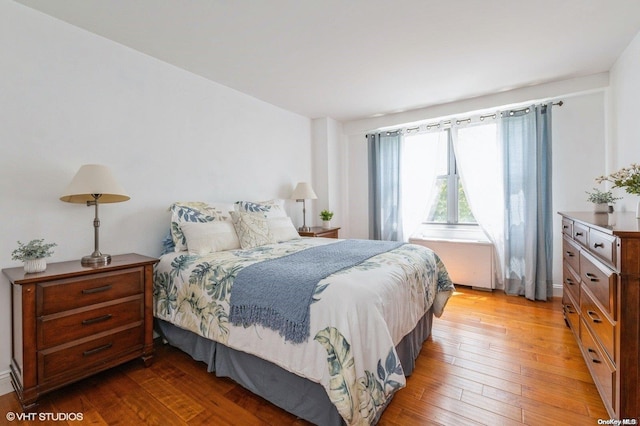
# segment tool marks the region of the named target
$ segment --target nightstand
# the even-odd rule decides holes
[[[45,272],[25,274],[23,267],[3,269],[12,286],[13,335],[10,373],[13,386],[24,409],[32,409],[40,396],[63,386],[138,357],[148,366],[153,358],[153,308],[152,304],[153,268],[158,259],[135,254],[115,255],[109,265],[90,267],[81,266],[80,260],[48,264]]]
[[[298,231],[299,235],[305,237],[314,237],[335,238],[339,238],[338,232],[339,234],[340,227],[325,228],[321,227],[311,227],[309,231]]]

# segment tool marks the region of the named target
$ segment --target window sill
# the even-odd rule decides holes
[[[491,244],[491,243],[479,226],[452,226],[428,225],[424,224],[416,232],[411,235],[410,240],[419,240],[438,241],[457,242],[480,243]]]

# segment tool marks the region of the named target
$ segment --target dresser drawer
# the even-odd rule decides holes
[[[594,229],[589,229],[589,251],[609,265],[614,268],[616,267],[617,255],[617,239],[615,236],[606,234]]]
[[[580,299],[580,278],[575,273],[572,268],[570,268],[567,262],[563,262],[563,291],[571,292],[571,294],[574,300],[579,303]]]
[[[590,328],[594,337],[601,345],[615,366],[615,326],[608,317],[594,301],[592,296],[588,290],[583,290],[581,295],[580,306],[581,314],[584,321]]]
[[[103,303],[92,309],[86,308],[78,309],[60,314],[55,314],[39,318],[40,325],[38,329],[38,349],[44,349],[126,325],[143,320],[144,307],[142,295],[135,295],[124,299]]]
[[[563,258],[573,269],[576,273],[580,274],[579,263],[579,256],[580,250],[576,244],[567,237],[563,237]]]
[[[605,405],[609,412],[613,413],[614,402],[616,398],[615,392],[616,388],[616,369],[610,362],[607,356],[603,354],[599,346],[595,341],[588,328],[583,323],[580,328],[580,341],[585,359]]]
[[[579,223],[573,223],[573,239],[578,242],[584,247],[588,247],[588,240],[589,228],[586,226]]]
[[[94,274],[85,277],[81,277],[51,281],[46,283],[39,284],[37,288],[37,316],[47,315],[72,309],[143,293],[144,289],[144,268],[133,268],[127,270],[107,272]]]
[[[573,223],[575,223],[571,220],[566,218],[562,218],[562,233],[570,237],[571,238],[573,238]]]
[[[144,328],[142,324],[130,328],[126,328],[116,333],[106,335],[75,345],[64,345],[38,352],[38,371],[41,379],[45,382],[56,378],[58,374],[72,375],[78,371],[87,370],[96,365],[121,356],[129,352],[138,352],[142,349],[144,342]]]
[[[579,324],[580,326],[579,312],[576,303],[571,297],[568,293],[563,295],[563,300],[562,298],[563,306],[563,313],[566,320],[569,326],[573,332],[576,337],[579,337]]]
[[[583,252],[580,255],[580,276],[584,286],[589,289],[595,301],[600,303],[603,308],[611,317],[614,321],[617,320],[616,305],[616,288],[615,284],[616,276],[613,271],[603,265],[594,258]]]

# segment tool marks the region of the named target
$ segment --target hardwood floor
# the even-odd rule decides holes
[[[599,419],[609,419],[571,332],[564,324],[559,298],[549,302],[530,302],[523,298],[506,296],[501,292],[488,293],[461,287],[450,300],[443,316],[434,322],[433,335],[424,345],[414,373],[408,380],[406,388],[398,392],[380,420],[380,425],[518,425],[596,425]],[[209,375],[204,364],[169,346],[159,344],[153,366],[145,369],[140,361],[134,361],[54,392],[41,400],[38,412],[47,415],[82,413],[83,422],[69,420],[68,424],[119,425],[138,424],[161,425],[302,425],[306,423],[248,392],[230,380]],[[6,413],[20,412],[15,394],[0,396],[0,425]],[[48,421],[33,422],[39,425],[58,425],[66,423],[53,418]],[[8,424],[27,424],[15,421]]]

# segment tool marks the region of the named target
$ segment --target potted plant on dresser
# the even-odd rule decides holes
[[[594,213],[608,213],[610,209],[609,206],[622,198],[614,197],[611,191],[605,191],[603,192],[593,187],[593,192],[586,192],[588,195],[587,201],[588,201],[594,204]]]
[[[12,260],[24,261],[24,269],[25,273],[32,273],[41,272],[46,270],[46,258],[51,256],[53,252],[52,248],[58,245],[55,243],[45,243],[43,239],[35,239],[26,244],[18,241],[18,247],[12,253]]]

